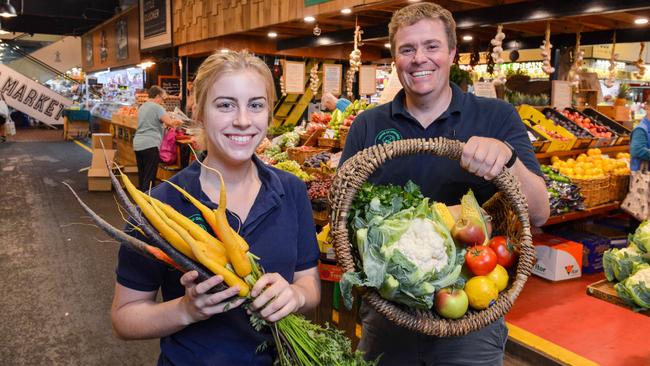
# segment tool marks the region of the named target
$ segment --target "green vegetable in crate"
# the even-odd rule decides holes
[[[604,252],[602,262],[605,275],[608,281],[622,281],[629,277],[632,272],[633,274],[633,268],[636,263],[643,263],[644,261],[643,253],[639,251],[639,250],[635,244],[631,244],[626,248],[621,249],[613,248]],[[650,260],[650,255],[648,255],[646,260]]]
[[[286,171],[295,175],[303,181],[307,181],[311,179],[310,175],[302,170],[299,164],[295,161],[291,160],[286,160],[288,161],[283,161],[274,165],[275,168]]]
[[[458,251],[446,226],[440,221],[426,198],[421,198],[419,187],[409,182],[405,188],[393,186],[374,186],[364,185],[353,201],[351,220],[351,229],[361,261],[358,272],[349,272],[344,274],[340,284],[345,305],[351,308],[352,300],[351,286],[365,286],[377,289],[382,297],[414,308],[429,309],[433,306],[434,292],[438,289],[455,284],[460,274],[463,262],[464,250]]]
[[[639,251],[644,254],[650,254],[650,221],[645,220],[647,221],[643,221],[635,231],[634,234],[629,237],[629,242],[634,243]]]
[[[644,263],[635,263],[633,269],[633,274],[622,282],[616,284],[614,287],[620,298],[624,300],[629,305],[633,307],[637,311],[650,309],[650,264]]]

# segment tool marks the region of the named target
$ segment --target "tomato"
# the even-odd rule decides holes
[[[514,248],[510,242],[503,236],[495,236],[489,241],[488,246],[496,253],[497,259],[497,263],[505,268],[511,268],[517,259],[517,255]]]
[[[489,274],[495,267],[497,263],[497,255],[490,247],[481,245],[470,247],[465,255],[465,261],[468,267],[473,274],[477,276]]]

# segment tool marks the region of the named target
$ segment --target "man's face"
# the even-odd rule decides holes
[[[444,25],[439,19],[424,19],[414,24],[399,28],[394,37],[395,54],[394,58],[398,77],[408,97],[419,98],[428,96],[435,97],[439,95],[444,88],[448,87],[450,68],[455,55],[455,49],[449,49],[447,38]]]

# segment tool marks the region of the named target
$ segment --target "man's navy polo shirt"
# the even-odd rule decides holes
[[[536,174],[542,175],[524,125],[514,107],[500,100],[478,97],[472,94],[464,93],[456,84],[450,83],[452,90],[452,99],[447,110],[425,129],[405,108],[405,93],[402,89],[396,96],[393,101],[363,112],[356,118],[349,131],[341,160],[341,164],[359,151],[374,145],[403,139],[443,137],[466,142],[472,136],[489,137],[508,142],[516,149],[519,158],[527,168]],[[491,183],[466,171],[459,162],[440,157],[421,154],[391,159],[378,168],[369,180],[375,184],[390,184],[404,185],[409,179],[419,185],[424,195],[436,201],[448,204],[458,204],[461,197],[471,188],[481,204],[496,193],[496,187]]]
[[[240,233],[249,244],[251,252],[261,258],[259,262],[267,273],[278,272],[291,284],[294,272],[316,267],[319,254],[311,208],[306,192],[306,185],[292,174],[267,166],[254,156],[261,183],[261,188],[246,220],[242,225]],[[214,315],[210,319],[193,324],[176,333],[161,339],[161,356],[158,364],[193,365],[271,365],[273,356],[269,351],[256,355],[255,350],[262,342],[270,340],[270,334],[262,334],[252,328],[245,310],[240,307],[225,313]],[[181,273],[159,262],[153,261],[122,246],[119,252],[119,262],[116,270],[118,283],[126,287],[141,291],[155,291],[161,289],[163,301],[168,301],[184,295],[184,288],[180,283]],[[178,211],[209,230],[199,211],[169,184],[161,184],[152,190],[153,196],[171,205]],[[212,209],[217,207],[201,190],[199,178],[201,165],[195,162],[170,179]],[[238,223],[233,214],[229,214],[230,225],[237,229]]]

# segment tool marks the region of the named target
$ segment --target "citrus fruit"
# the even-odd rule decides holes
[[[474,309],[480,310],[488,308],[498,297],[498,290],[496,284],[486,276],[474,276],[465,285],[464,289],[468,297],[470,307]]]
[[[507,287],[509,278],[507,270],[501,265],[497,264],[495,268],[491,272],[487,274],[487,277],[493,281],[497,288],[499,292],[503,291]]]

